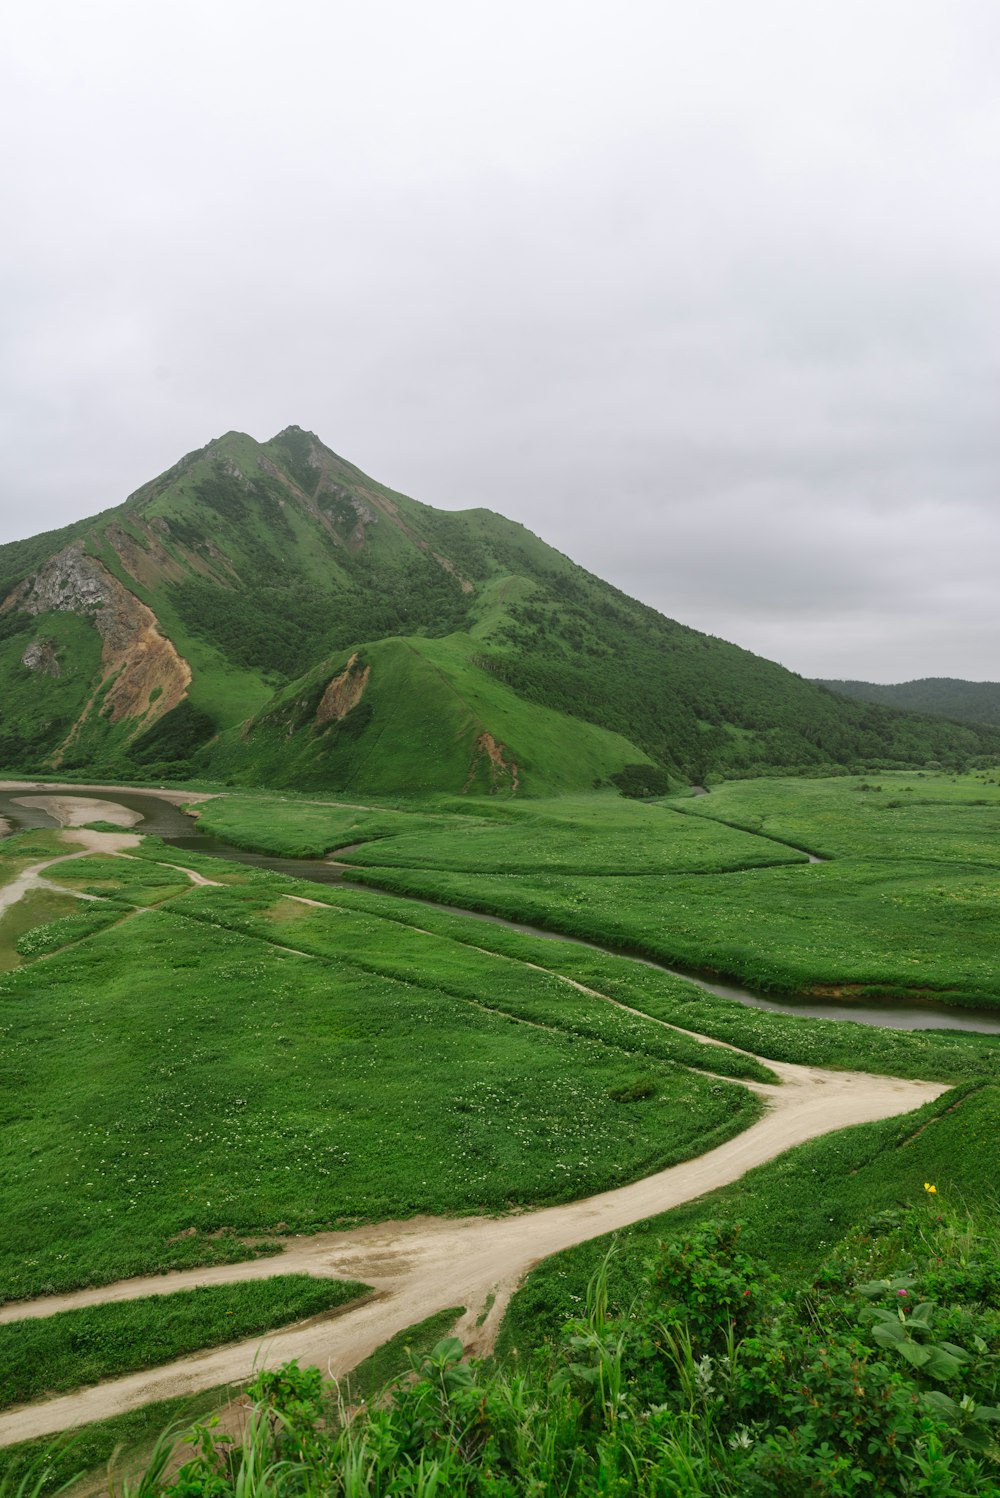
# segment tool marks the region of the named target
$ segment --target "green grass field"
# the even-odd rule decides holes
[[[0,1282],[5,1298],[252,1253],[240,1235],[320,1228],[417,1212],[485,1211],[588,1194],[699,1152],[745,1127],[760,1105],[743,1089],[685,1069],[697,1044],[626,1016],[545,974],[453,940],[402,934],[399,924],[357,912],[332,915],[277,903],[283,880],[254,873],[247,889],[193,889],[158,908],[140,908],[87,940],[7,974],[1,985],[5,1237]],[[121,859],[121,884],[112,890],[107,860],[80,859],[64,870],[118,898],[176,889],[173,870]],[[632,1103],[614,1101],[646,1079],[650,1095]]]
[[[321,857],[341,847],[361,844],[348,856],[353,864],[499,874],[552,873],[639,875],[687,871],[719,872],[759,866],[805,863],[804,855],[712,821],[695,822],[670,808],[628,801],[611,792],[518,801],[438,796],[406,806],[355,806],[292,795],[229,793],[198,805],[199,827],[240,847],[281,856]]]
[[[883,791],[861,791],[854,780],[744,782],[668,806],[606,802],[603,826],[581,825],[577,868],[568,868],[573,822],[526,809],[521,818],[461,831],[446,848],[443,833],[399,828],[343,855],[361,880],[380,887],[509,917],[648,955],[674,965],[729,976],[759,990],[792,995],[923,997],[987,1007],[1000,1005],[993,916],[1000,898],[1000,789],[976,776],[962,780],[882,776]],[[819,849],[830,861],[809,866],[786,843]]]
[[[355,1282],[317,1279],[304,1275],[286,1275],[265,1280],[206,1287],[59,1313],[48,1318],[30,1319],[0,1325],[0,1408],[68,1391],[109,1378],[166,1363],[186,1354],[265,1333],[343,1305],[365,1293],[368,1287]]]
[[[67,887],[100,896],[75,917],[47,921],[2,984],[6,1254],[1,1283],[7,1298],[249,1252],[240,1235],[312,1228],[421,1211],[464,1212],[584,1195],[698,1152],[746,1125],[758,1104],[705,1072],[767,1076],[749,1057],[706,1048],[664,1025],[678,1025],[767,1056],[953,1080],[996,1075],[998,1042],[984,1037],[860,1029],[757,1012],[625,959],[349,886],[318,886],[169,849],[150,839],[135,858],[82,857],[51,871]],[[351,808],[233,794],[210,802],[217,830],[288,850],[370,833],[359,854],[408,860],[424,850],[429,868],[370,867],[367,874],[456,903],[479,904],[593,938],[795,989],[822,984],[928,989],[991,998],[991,925],[976,914],[957,924],[957,895],[985,903],[991,872],[982,864],[886,864],[854,854],[809,867],[793,852],[700,814],[708,797],[677,810],[600,795],[517,807],[360,812]],[[871,795],[842,782],[808,783],[845,839]],[[736,786],[747,823],[755,789],[778,831],[811,841],[806,823],[779,819],[781,785]],[[54,835],[33,833],[5,844],[5,855],[56,851]],[[192,887],[172,859],[226,881],[221,887]],[[654,1097],[627,1106],[612,1099],[649,1076]],[[788,864],[717,872],[761,851]],[[235,1149],[250,1163],[235,1181],[227,1161]],[[80,925],[90,915],[112,923],[89,935]],[[577,836],[578,872],[549,872],[567,865]]]
[[[867,791],[855,780],[741,782],[669,804],[628,802],[607,793],[525,802],[438,797],[406,806],[353,806],[306,796],[229,792],[203,804],[205,830],[274,856],[317,856],[349,845],[350,882],[324,886],[145,840],[133,858],[87,855],[49,871],[66,892],[15,906],[0,929],[13,965],[0,978],[0,1205],[5,1223],[0,1292],[6,1299],[271,1251],[264,1238],[416,1214],[478,1212],[578,1198],[702,1152],[744,1129],[761,1106],[738,1080],[769,1077],[766,1058],[943,1080],[957,1088],[916,1116],[838,1133],[792,1152],[715,1195],[622,1233],[608,1276],[613,1303],[621,1307],[660,1237],[687,1233],[708,1217],[744,1221],[744,1242],[793,1284],[816,1271],[837,1240],[900,1202],[919,1202],[925,1179],[977,1212],[995,1212],[993,1149],[1000,1121],[1000,1038],[961,1032],[904,1032],[767,1013],[716,996],[623,954],[483,922],[476,909],[784,991],[879,992],[1000,1003],[994,960],[1000,859],[992,863],[991,827],[1000,814],[1000,788],[983,777],[877,776]],[[534,1347],[580,1309],[606,1245],[594,1244],[542,1264],[515,1299],[502,1347]],[[56,1385],[44,1370],[62,1358],[70,1381],[128,1365],[87,1361],[99,1344],[186,1347],[180,1329],[159,1340],[141,1307],[127,1334],[99,1315],[75,1354],[66,1323],[36,1324],[32,1335],[49,1341],[5,1360],[32,1371],[23,1397]],[[55,833],[32,833],[0,844],[0,874],[66,850]],[[703,1046],[703,1034],[764,1058]],[[226,1334],[222,1301],[204,1335]],[[218,884],[195,886],[176,865],[195,869]],[[824,852],[829,862],[809,865],[795,846]]]
[[[979,771],[962,776],[923,772],[880,772],[829,779],[781,779],[732,782],[716,787],[709,795],[675,803],[690,814],[713,819],[799,844],[832,858],[865,857],[1000,867],[1000,785],[996,771]]]

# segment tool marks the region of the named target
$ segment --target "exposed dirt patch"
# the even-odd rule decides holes
[[[142,814],[118,804],[86,797],[49,794],[15,798],[15,804],[27,807],[38,806],[64,827],[80,828],[91,822],[102,820],[113,821],[127,828],[142,820]]]
[[[0,781],[0,791],[22,790],[50,794],[64,794],[76,797],[82,793],[127,792],[153,796],[179,807],[216,798],[220,793],[212,793],[126,785],[48,783],[37,781],[7,779]],[[372,808],[357,808],[365,811]],[[103,816],[103,809],[97,820]]]
[[[104,698],[103,710],[113,724],[127,717],[144,717],[143,727],[147,727],[178,705],[187,692],[192,676],[190,667],[167,638],[160,634],[155,616],[123,589],[124,597],[129,600],[128,637],[117,641],[106,640],[102,660],[104,679],[114,678]],[[160,694],[152,701],[154,692]]]
[[[133,535],[116,525],[109,525],[105,531],[106,538],[118,556],[124,569],[142,586],[153,589],[164,581],[179,582],[185,579],[185,571],[178,561],[167,552],[159,538],[150,526],[137,522],[143,534],[143,543],[139,542]]]
[[[340,721],[360,702],[369,681],[372,668],[368,664],[356,669],[358,656],[356,651],[350,658],[344,671],[330,681],[316,710],[315,725],[321,727],[333,721]]]
[[[452,575],[459,584],[463,593],[470,594],[474,591],[474,585],[461,574],[453,562],[442,555],[432,551],[430,554],[441,567]]]
[[[507,760],[504,745],[498,741],[487,731],[483,731],[476,741],[463,792],[468,792],[475,781],[483,760],[487,761],[492,793],[507,788],[512,794],[517,792],[519,783],[517,763],[512,760]]]

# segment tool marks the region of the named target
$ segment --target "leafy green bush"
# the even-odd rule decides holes
[[[666,771],[655,765],[643,764],[627,765],[620,771],[610,776],[610,780],[620,791],[622,795],[634,799],[662,796],[668,794],[670,789],[669,778]]]

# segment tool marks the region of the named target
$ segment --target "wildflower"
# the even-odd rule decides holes
[[[898,1297],[905,1298],[907,1297],[907,1292],[904,1288],[897,1291]]]
[[[924,1182],[924,1191],[932,1195],[937,1195],[937,1190],[936,1185],[926,1182]]]

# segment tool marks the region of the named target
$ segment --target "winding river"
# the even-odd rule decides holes
[[[541,939],[567,942],[627,957],[693,983],[706,993],[766,1011],[794,1016],[845,1021],[902,1030],[947,1029],[1000,1035],[1000,1011],[955,1006],[932,1002],[866,1000],[862,1001],[777,1000],[729,983],[713,980],[654,961],[637,952],[609,948],[534,926],[433,901],[425,901],[433,908],[495,924]],[[0,817],[9,824],[11,832],[59,825],[41,806],[19,804],[22,798],[47,795],[78,796],[107,800],[140,814],[142,820],[135,830],[160,837],[173,847],[266,869],[323,885],[343,882],[345,865],[323,860],[284,858],[246,851],[198,829],[193,819],[160,795],[117,788],[41,784],[0,792]],[[392,891],[377,890],[388,898],[394,898]],[[809,854],[810,862],[820,861]]]

